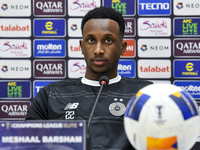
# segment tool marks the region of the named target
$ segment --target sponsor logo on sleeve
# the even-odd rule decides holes
[[[66,53],[66,45],[65,40],[61,39],[60,40],[56,39],[48,40],[42,40],[36,39],[38,40],[34,40],[34,57],[65,57]]]
[[[31,77],[31,61],[29,60],[0,60],[0,69],[1,67],[0,74],[0,78],[29,78]]]
[[[35,97],[38,92],[45,86],[49,84],[49,83],[56,82],[56,80],[47,80],[43,81],[39,80],[35,80],[33,83],[33,97]]]
[[[17,120],[26,118],[27,112],[30,106],[30,103],[32,102],[18,101],[0,101],[0,119],[5,120]]]
[[[85,75],[86,69],[86,65],[85,60],[81,59],[74,59],[72,60],[68,60],[68,77],[70,78],[74,78],[83,77]]]
[[[174,42],[174,56],[177,57],[200,57],[200,40],[196,38],[197,39],[174,39],[173,44]]]
[[[0,93],[0,99],[21,99],[30,98],[31,96],[31,88],[30,81],[0,81],[1,92]]]
[[[101,0],[69,0],[68,3],[68,15],[71,16],[86,16],[84,15],[88,13],[87,12],[97,7],[100,7],[101,5]]]
[[[138,34],[139,36],[148,37],[158,37],[158,36],[162,37],[166,37],[171,35],[171,19],[169,18],[139,18],[138,21]]]
[[[125,18],[125,26],[124,37],[131,37],[135,36],[136,31],[135,33],[136,30],[135,29],[135,19],[131,18]]]
[[[184,0],[174,0],[173,4],[174,8],[174,13],[175,15],[184,16],[182,15],[187,16],[196,15],[200,15],[200,10],[199,12],[200,6],[200,1],[198,0],[188,0],[190,1]]]
[[[130,77],[134,78],[135,76],[135,60],[119,60],[118,66],[117,70],[119,75],[126,77]]]
[[[84,56],[83,56],[79,42],[80,39],[69,39],[68,42],[68,56],[72,58],[84,58]]]
[[[14,0],[1,0],[0,5],[1,9],[0,10],[0,16],[8,16],[12,17],[19,16],[30,16],[31,14],[31,0],[16,0],[18,1]]]
[[[200,61],[198,60],[175,60],[174,63],[174,77],[177,78],[200,78],[200,73],[199,75],[200,67]]]
[[[139,60],[138,63],[138,77],[141,78],[170,78],[171,76],[171,61],[169,60]]]
[[[139,39],[138,42],[138,56],[140,57],[144,57],[149,58],[153,57],[157,58],[162,57],[170,57],[171,55],[171,40],[169,39]]]
[[[199,30],[200,26],[200,19],[198,18],[175,18],[174,21],[174,35],[177,36],[199,36],[200,34]]]
[[[34,63],[34,77],[37,78],[65,78],[66,76],[66,64],[65,60],[34,60],[33,65]]]
[[[34,8],[33,6],[34,10],[34,15],[37,16],[46,16],[44,17],[51,16],[64,16],[66,12],[65,8],[66,8],[65,0],[54,1],[50,0],[34,0]]]
[[[103,0],[103,6],[112,8],[121,13],[122,13],[123,16],[131,16],[135,15],[135,0],[130,0],[132,1],[128,0]]]
[[[183,90],[191,94],[192,97],[196,99],[200,99],[200,81],[190,81],[184,80],[186,81],[174,81],[174,85],[178,86],[179,87]]]
[[[138,5],[138,9],[139,7],[138,11],[139,15],[170,15],[171,13],[171,0],[139,0]]]
[[[124,54],[124,55],[119,56],[122,58],[123,57],[128,57],[126,58],[131,57],[135,57],[135,40],[133,39],[126,39],[122,40],[127,42],[127,44],[126,50]]]
[[[5,58],[27,58],[31,57],[31,41],[27,39],[21,39],[17,40],[9,39],[1,39],[0,42],[0,57]]]
[[[29,19],[0,19],[0,37],[30,37],[31,35],[31,20]]]
[[[38,37],[42,36],[43,37],[64,37],[66,34],[66,23],[65,19],[35,19],[34,22],[34,36]]]
[[[81,23],[82,19],[80,18],[71,18],[69,19],[68,20],[68,35],[71,37],[82,37],[81,27]]]

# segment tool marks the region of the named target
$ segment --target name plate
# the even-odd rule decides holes
[[[0,150],[8,150],[13,149],[28,150],[26,149],[34,150],[38,149],[43,150],[86,150],[86,142],[85,138],[86,130],[86,125],[85,121],[65,121],[49,120],[47,121],[0,121]]]

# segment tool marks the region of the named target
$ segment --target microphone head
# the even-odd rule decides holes
[[[103,86],[108,85],[109,81],[109,78],[106,76],[102,76],[101,78],[100,76],[99,83],[100,85],[104,84],[105,85]]]

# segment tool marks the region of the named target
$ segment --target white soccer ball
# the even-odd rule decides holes
[[[188,150],[194,145],[197,140],[198,135],[199,131],[199,125],[200,121],[198,109],[197,105],[193,97],[178,87],[174,85],[168,84],[159,84],[155,84],[149,85],[141,89],[128,103],[126,112],[124,116],[124,125],[126,134],[132,146],[139,150],[174,150]]]

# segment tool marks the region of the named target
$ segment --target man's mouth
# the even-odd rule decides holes
[[[105,64],[106,61],[104,60],[93,60],[94,64],[97,65],[101,65]]]

